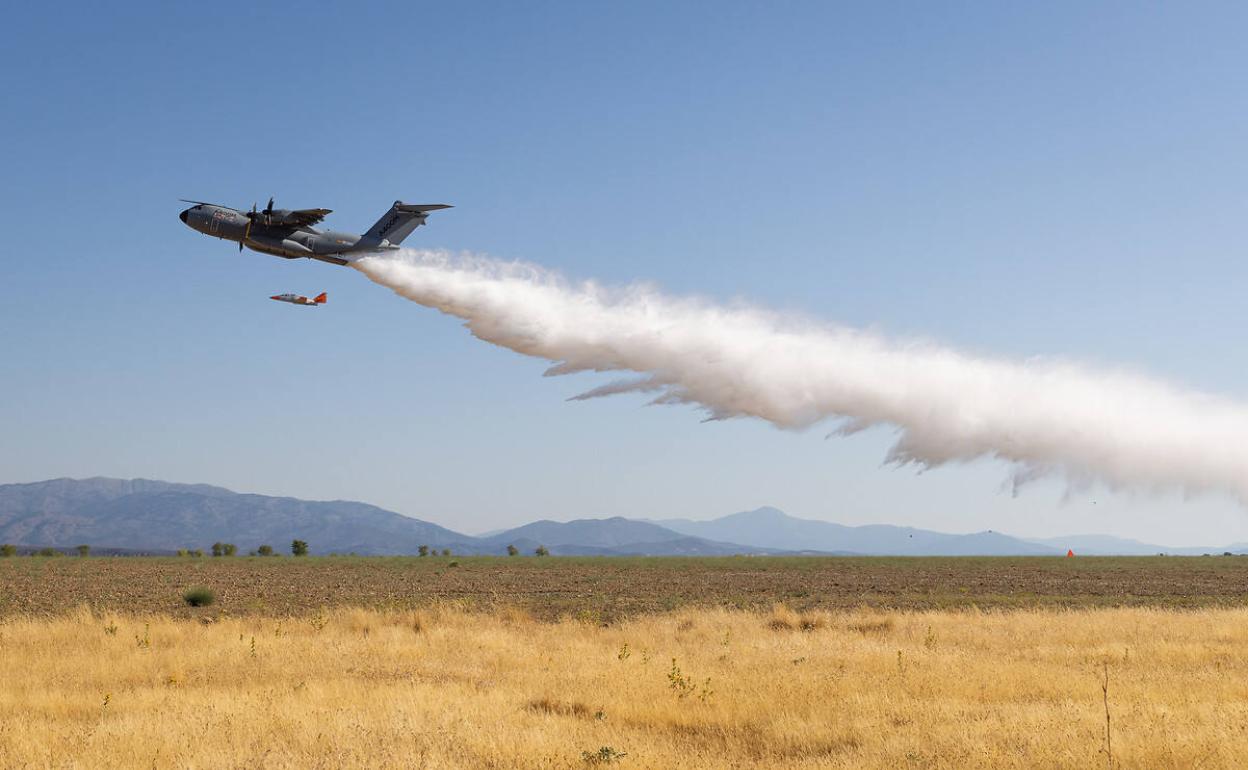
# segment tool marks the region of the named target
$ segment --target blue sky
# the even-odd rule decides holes
[[[1007,470],[991,461],[921,473],[882,466],[889,430],[826,441],[822,430],[791,434],[751,420],[702,425],[698,412],[626,398],[566,403],[599,377],[541,378],[545,364],[475,341],[455,321],[401,300],[348,269],[239,252],[182,226],[178,198],[335,209],[326,225],[363,232],[393,200],[454,203],[407,243],[522,259],[609,284],[648,280],[674,293],[748,302],[1001,356],[1059,355],[1095,365],[1130,368],[1198,389],[1246,399],[1244,224],[1248,207],[1248,56],[1242,44],[1248,13],[1243,4],[1043,4],[619,3],[251,4],[27,4],[9,10],[1,36],[3,300],[0,304],[0,483],[94,474],[204,482],[264,493],[365,500],[471,533],[533,519],[609,515],[710,517],[769,503],[803,517],[1040,535],[1100,531],[1182,544],[1248,541],[1248,514],[1228,499],[1143,498],[1041,482],[1014,499],[1001,486]],[[270,293],[329,291],[330,306],[313,311],[267,301]]]

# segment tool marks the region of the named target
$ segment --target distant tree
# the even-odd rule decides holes
[[[182,557],[186,557],[190,555],[189,549],[177,549],[177,556]]]
[[[77,546],[77,552],[80,557],[88,557],[90,553],[90,546],[85,544]]]
[[[520,553],[518,548],[512,544],[507,545],[507,554],[510,556],[515,556]]]
[[[237,546],[232,543],[223,543],[223,556],[234,556],[237,550]]]
[[[50,547],[45,548],[41,549],[36,554],[43,557],[53,557],[60,556],[61,552],[55,549]]]
[[[297,556],[306,556],[308,553],[308,545],[306,541],[296,539],[292,541],[291,548],[292,555]]]
[[[257,550],[253,550],[248,552],[248,556],[253,557],[257,556],[258,554]]]
[[[204,552],[200,549],[195,549],[190,551],[190,556],[197,558],[203,558]]]
[[[428,556],[429,552],[429,545],[420,545],[418,548],[418,555],[422,557]]]
[[[260,556],[272,556],[274,552],[272,546],[266,544],[261,546],[256,550]]]
[[[541,557],[549,555],[549,550],[543,545],[539,545],[535,550],[535,555]]]
[[[441,553],[442,553],[442,556],[447,557],[451,556],[451,550],[448,548],[444,548]]]
[[[214,557],[218,557],[223,556],[224,544],[218,541],[214,543],[211,547],[211,555]]]
[[[17,549],[15,545],[11,544],[0,545],[0,557],[11,557],[16,555]]]

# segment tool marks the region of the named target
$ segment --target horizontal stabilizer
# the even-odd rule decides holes
[[[452,208],[452,205],[444,204],[408,204],[396,203],[395,207],[397,210],[412,213],[420,213],[445,209]]]

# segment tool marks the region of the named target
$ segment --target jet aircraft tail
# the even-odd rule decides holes
[[[312,301],[316,304],[327,304],[327,292],[323,292],[316,296]]]
[[[397,200],[390,209],[364,235],[361,241],[362,245],[382,246],[387,244],[391,246],[397,246],[418,227],[424,224],[429,212],[452,207],[445,204],[405,204]]]

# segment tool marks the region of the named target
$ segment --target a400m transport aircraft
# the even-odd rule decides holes
[[[407,204],[397,201],[363,236],[332,231],[319,231],[313,227],[332,211],[325,208],[296,210],[274,209],[271,197],[265,210],[257,211],[255,204],[249,213],[217,204],[184,200],[195,205],[181,212],[179,218],[191,228],[207,235],[238,242],[240,253],[244,246],[258,252],[290,259],[309,258],[340,265],[346,265],[371,253],[396,249],[407,236],[426,221],[429,212],[452,207],[445,204]]]

